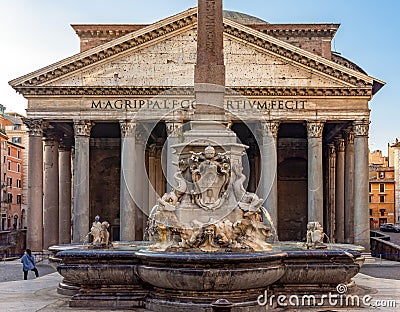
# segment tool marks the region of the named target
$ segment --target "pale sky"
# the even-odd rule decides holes
[[[400,62],[398,56],[400,52],[400,40],[397,33],[400,28],[400,0],[336,0],[332,1],[310,0],[287,0],[283,1],[255,0],[224,0],[224,9],[242,12],[258,17],[272,23],[340,23],[341,25],[332,43],[332,49],[359,65],[370,75],[387,83],[371,101],[370,150],[380,149],[387,154],[387,144],[393,142],[396,137],[400,137],[400,102],[396,95],[400,89]],[[79,52],[79,39],[69,24],[118,24],[151,23],[197,5],[197,0],[64,0],[0,0],[0,103],[6,106],[8,111],[15,111],[25,114],[27,101],[8,85],[9,81],[75,54]]]

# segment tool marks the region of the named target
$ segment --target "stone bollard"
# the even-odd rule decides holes
[[[231,312],[232,310],[233,304],[228,301],[229,300],[223,299],[218,299],[217,301],[212,304],[211,303],[212,311],[215,312]]]

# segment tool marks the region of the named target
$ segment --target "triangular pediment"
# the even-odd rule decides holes
[[[77,87],[99,86],[112,87],[140,86],[145,87],[168,87],[193,85],[194,65],[196,61],[197,9],[193,8],[148,26],[102,45],[78,54],[10,82],[13,87],[23,93],[26,88]],[[282,87],[372,87],[374,78],[318,56],[268,35],[230,20],[224,18],[224,47],[226,70],[226,85],[230,87],[254,87],[259,86]]]

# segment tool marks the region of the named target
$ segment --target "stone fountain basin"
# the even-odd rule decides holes
[[[285,253],[256,253],[216,252],[212,253],[196,252],[167,252],[137,251],[136,255],[140,264],[137,268],[137,273],[140,279],[149,284],[158,288],[179,290],[206,291],[225,291],[244,290],[260,288],[264,288],[270,285],[282,277],[284,273],[283,259],[288,255]]]

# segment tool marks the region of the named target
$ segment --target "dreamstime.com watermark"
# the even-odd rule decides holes
[[[260,306],[283,307],[289,307],[287,306],[298,307],[324,306],[341,307],[385,307],[389,308],[396,307],[396,301],[391,299],[375,300],[369,295],[360,296],[355,294],[347,294],[347,286],[343,284],[339,284],[336,288],[337,293],[328,292],[327,294],[317,295],[282,295],[269,295],[267,290],[257,298],[257,301]]]

